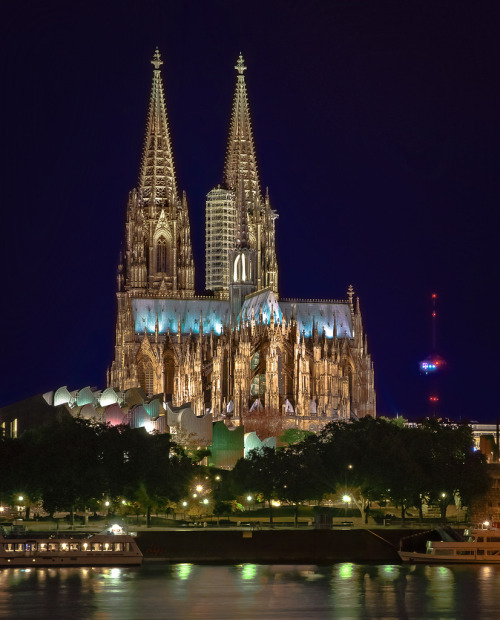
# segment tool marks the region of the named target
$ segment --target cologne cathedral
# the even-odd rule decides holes
[[[153,77],[138,184],[129,194],[124,245],[118,269],[117,315],[115,357],[108,374],[108,386],[121,391],[140,386],[147,396],[161,395],[176,408],[187,402],[198,417],[210,412],[214,419],[228,418],[238,427],[250,413],[265,416],[282,415],[288,427],[317,430],[331,420],[347,420],[376,414],[373,365],[367,347],[359,305],[351,286],[343,300],[307,300],[279,298],[275,229],[278,216],[260,186],[242,56],[236,61],[236,83],[222,183],[208,193],[205,216],[205,296],[196,295],[189,212],[186,195],[178,190],[161,73],[162,60],[157,49],[152,61]]]

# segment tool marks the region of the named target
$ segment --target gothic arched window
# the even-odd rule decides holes
[[[142,361],[139,366],[138,378],[140,386],[148,396],[153,395],[154,384],[153,377],[153,364],[149,361]]]
[[[164,273],[167,272],[168,255],[168,251],[167,240],[163,236],[159,238],[157,245],[157,257],[156,255],[157,260],[156,271]]]

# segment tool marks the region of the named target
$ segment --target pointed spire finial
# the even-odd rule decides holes
[[[352,308],[353,304],[354,289],[352,285],[352,284],[350,284],[347,293],[349,302]]]
[[[158,47],[156,47],[156,49],[152,61],[151,59],[151,64],[154,66],[155,70],[159,70],[160,66],[163,64]]]
[[[239,75],[243,75],[244,72],[247,68],[244,63],[243,57],[241,51],[240,54],[236,64],[234,68],[236,69]]]

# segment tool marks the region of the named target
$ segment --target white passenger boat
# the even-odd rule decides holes
[[[402,561],[412,563],[476,563],[487,564],[500,563],[500,529],[492,527],[487,522],[464,531],[464,541],[451,540],[435,541],[428,540],[426,544],[426,553],[400,550],[398,553]]]
[[[6,536],[0,535],[0,567],[39,566],[107,566],[138,565],[142,564],[143,556],[133,536],[129,535],[119,526],[113,526],[99,534],[91,535],[86,538],[76,538],[69,536],[40,538],[26,534],[22,537],[18,536]]]

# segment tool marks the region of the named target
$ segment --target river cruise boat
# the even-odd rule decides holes
[[[85,538],[79,538],[68,535],[64,537],[52,537],[40,538],[34,535],[25,534],[21,536],[6,536],[0,535],[0,567],[53,566],[112,566],[141,565],[143,556],[133,536],[129,535],[119,526],[113,526],[99,534],[91,535]]]
[[[454,540],[451,536],[448,540],[437,541],[427,540],[425,553],[414,551],[397,551],[403,562],[416,563],[463,563],[500,564],[500,528],[490,527],[487,522],[475,526],[471,529],[465,529],[463,540]]]

